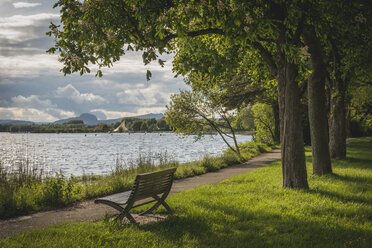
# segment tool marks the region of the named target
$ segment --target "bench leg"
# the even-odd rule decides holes
[[[139,214],[141,216],[146,214],[153,213],[151,212],[155,210],[161,205],[163,205],[170,215],[171,213],[172,215],[172,211],[169,206],[164,200],[163,198],[159,198],[158,196],[154,196],[153,198],[158,201],[154,204],[154,205],[145,211]]]
[[[122,221],[124,217],[128,218],[131,223],[137,223],[134,218],[129,212],[130,208],[126,207],[127,208],[124,208],[117,204],[113,202],[101,202],[112,207],[119,211],[120,213],[115,219],[115,221],[118,220]]]
[[[131,223],[135,224],[137,223],[133,216],[126,210],[124,208],[122,212],[121,210],[121,212],[115,219],[115,221],[118,220],[122,221],[124,218],[125,216]]]

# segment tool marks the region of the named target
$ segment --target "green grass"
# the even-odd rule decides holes
[[[156,165],[154,159],[150,154],[146,155],[140,154],[137,159],[126,164],[118,162],[111,174],[103,176],[95,175],[85,175],[81,177],[75,177],[67,178],[61,173],[44,178],[33,170],[33,166],[28,164],[28,160],[25,157],[18,166],[20,169],[18,175],[8,174],[2,169],[0,160],[0,219],[12,217],[37,211],[54,209],[73,204],[78,201],[129,190],[132,186],[134,179],[137,174],[168,168],[173,167],[177,167],[177,171],[175,175],[175,179],[190,177],[221,169],[228,166],[242,162],[263,152],[270,151],[272,148],[266,145],[253,142],[249,142],[245,144],[241,144],[241,153],[243,158],[239,158],[236,154],[228,150],[220,157],[211,157],[205,156],[202,160],[183,164],[171,160],[165,155],[160,155],[160,165]]]
[[[225,180],[218,184],[204,186],[167,197],[167,201],[176,213],[161,222],[142,226],[132,225],[123,225],[103,221],[92,223],[66,223],[13,236],[0,241],[0,247],[371,247],[372,237],[372,138],[360,138],[352,141],[348,147],[348,158],[344,160],[333,160],[334,175],[320,177],[311,175],[311,153],[308,147],[306,151],[310,190],[295,190],[281,188],[282,181],[280,163],[276,162],[268,166]]]

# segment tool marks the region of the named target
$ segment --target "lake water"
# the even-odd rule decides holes
[[[10,133],[0,133],[0,160],[3,167],[8,170],[15,166],[15,161],[21,157],[27,157],[31,162],[48,171],[55,172],[62,170],[65,175],[73,175],[78,176],[84,174],[105,174],[110,172],[115,166],[117,159],[126,164],[139,158],[140,154],[146,156],[150,154],[154,157],[160,154],[174,160],[182,163],[197,160],[207,154],[213,156],[219,155],[228,147],[218,135],[208,135],[195,142],[194,141],[195,136],[178,136],[172,133],[136,133],[132,134],[124,133],[115,133],[111,134],[103,133],[56,134]],[[251,136],[247,135],[237,135],[238,142],[245,142],[251,140]]]

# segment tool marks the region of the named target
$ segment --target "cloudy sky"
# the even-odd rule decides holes
[[[103,70],[104,75],[101,79],[89,74],[81,76],[77,74],[65,76],[59,71],[63,66],[58,61],[58,55],[50,55],[44,52],[53,45],[53,39],[45,35],[51,21],[57,24],[59,16],[58,10],[52,8],[54,0],[24,0],[20,1],[8,0],[0,0],[0,119],[10,119],[42,122],[77,116],[83,113],[93,113],[100,119],[110,119],[149,113],[158,113],[163,112],[171,94],[178,92],[180,88],[187,88],[181,77],[175,78],[171,70],[172,66],[170,56],[164,68],[162,68],[155,63],[149,66],[144,66],[140,54],[133,53],[127,54],[112,68]],[[148,83],[145,75],[147,69],[151,70],[153,77]]]

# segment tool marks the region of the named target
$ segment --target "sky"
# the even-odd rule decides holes
[[[95,77],[94,73],[81,76],[79,73],[65,76],[60,71],[62,64],[58,62],[58,55],[47,54],[46,50],[53,46],[53,38],[46,35],[50,22],[58,23],[59,17],[59,10],[51,8],[56,0],[0,0],[0,119],[25,120],[39,122],[50,122],[60,119],[78,116],[83,113],[91,113],[96,115],[98,119],[111,119],[153,113],[163,113],[172,93],[178,93],[180,89],[188,89],[181,76],[176,78],[172,72],[172,59],[170,55],[164,58],[167,62],[163,68],[155,63],[145,66],[142,61],[141,54],[133,52],[125,54],[113,67],[102,70],[104,74],[102,78]],[[152,71],[152,77],[150,81],[145,80],[147,68]]]

